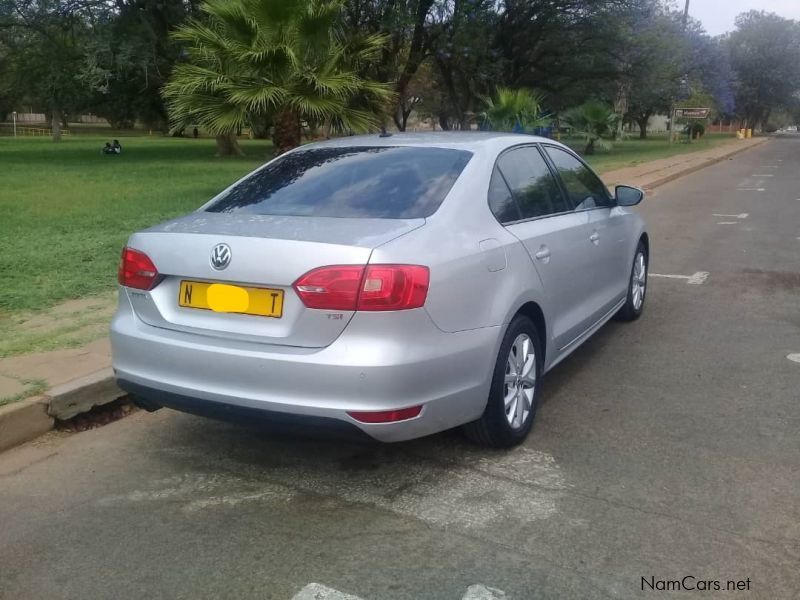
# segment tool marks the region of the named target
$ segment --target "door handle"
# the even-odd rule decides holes
[[[598,231],[594,231],[589,237],[589,240],[596,245],[600,238]]]
[[[546,245],[542,245],[538,251],[534,255],[535,259],[544,261],[550,258],[551,255],[550,250]]]

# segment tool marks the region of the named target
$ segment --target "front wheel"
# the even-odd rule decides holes
[[[626,321],[632,321],[638,319],[641,315],[643,311],[647,285],[647,276],[648,260],[647,251],[644,243],[640,241],[637,247],[632,266],[626,302],[616,316],[621,320]]]
[[[464,426],[465,433],[472,440],[482,445],[500,448],[515,446],[523,441],[531,430],[538,402],[542,364],[542,354],[539,334],[533,322],[527,316],[519,315],[512,320],[504,336],[498,355],[486,408],[480,419]]]

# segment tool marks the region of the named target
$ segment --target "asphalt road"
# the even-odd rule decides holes
[[[69,598],[291,598],[312,581],[366,599],[460,599],[473,583],[503,590],[508,598],[728,597],[786,599],[800,596],[800,365],[785,357],[800,350],[800,138],[778,139],[659,189],[641,207],[653,235],[651,273],[684,277],[651,277],[645,316],[634,324],[611,323],[549,376],[533,434],[525,445],[509,453],[480,450],[452,433],[392,446],[362,446],[323,440],[291,440],[171,412],[139,413],[104,428],[76,435],[56,434],[0,456],[0,597],[10,599]],[[642,590],[642,577],[658,586],[689,575],[688,586],[703,580],[741,581],[750,591],[668,593]],[[467,598],[491,597],[474,587]]]

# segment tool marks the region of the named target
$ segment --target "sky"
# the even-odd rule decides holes
[[[738,14],[752,10],[762,10],[775,13],[783,17],[800,20],[800,0],[690,0],[689,14],[702,22],[709,35],[715,36],[734,29],[734,20]],[[674,0],[682,11],[686,0]]]

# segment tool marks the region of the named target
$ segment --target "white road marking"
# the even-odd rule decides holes
[[[360,597],[350,594],[345,593],[318,583],[310,583],[292,597],[292,600],[362,600]],[[504,591],[481,584],[475,584],[468,587],[461,600],[507,600],[508,598]]]
[[[653,272],[649,273],[650,278],[651,277],[668,278],[680,279],[684,279],[689,280],[690,276],[670,274],[664,274],[652,273]]]
[[[181,509],[186,512],[193,513],[206,509],[218,507],[231,507],[247,502],[273,502],[284,503],[295,497],[296,491],[278,484],[260,484],[256,490],[248,487],[246,479],[224,474],[214,475],[191,473],[153,481],[148,489],[136,490],[127,493],[108,496],[98,500],[99,505],[116,505],[134,503],[167,501],[182,504]],[[248,489],[240,492],[232,491],[245,485]]]
[[[688,284],[699,285],[705,282],[709,275],[708,272],[699,271],[690,276],[671,274],[666,274],[650,273],[649,276],[662,278],[681,279],[686,280]]]
[[[462,597],[462,600],[506,600],[507,598],[506,594],[501,590],[495,588],[487,587],[481,584],[476,584],[470,586]]]
[[[687,281],[688,284],[699,285],[705,282],[709,276],[709,272],[701,272],[703,271],[694,273]]]
[[[310,583],[294,596],[291,600],[362,600],[360,597],[344,593],[317,583]]]
[[[749,213],[731,214],[719,214],[715,213],[711,216],[720,217],[735,218],[742,219],[746,219],[749,215]]]
[[[717,222],[718,225],[729,225],[738,224],[738,221],[724,221],[720,222]]]
[[[800,363],[800,353],[789,353],[786,358],[791,361],[795,362]]]
[[[737,188],[737,191],[755,191],[762,192],[766,191],[765,188]]]
[[[773,177],[776,175],[772,174],[753,174],[752,177]]]

